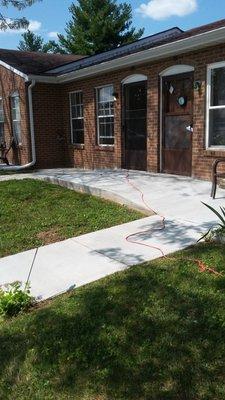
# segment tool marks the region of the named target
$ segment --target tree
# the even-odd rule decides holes
[[[65,54],[69,53],[59,45],[56,41],[52,40],[51,40],[47,42],[43,45],[43,47],[42,51],[46,53],[64,54]]]
[[[19,18],[12,18],[8,16],[5,16],[1,9],[0,10],[0,30],[15,29],[26,28],[29,26],[29,22],[25,17]],[[10,6],[14,7],[20,11],[32,5],[36,2],[39,1],[43,1],[41,0],[0,0],[0,7],[6,8]]]
[[[34,33],[29,30],[28,30],[22,34],[22,38],[19,43],[18,48],[21,51],[37,52],[50,53],[65,53],[59,46],[55,41],[51,40],[48,42],[44,43],[44,39],[41,36]]]
[[[137,30],[132,25],[132,9],[129,3],[117,4],[116,0],[78,0],[78,5],[72,4],[69,9],[72,16],[71,21],[67,23],[65,36],[61,34],[59,35],[59,44],[65,52],[78,54],[89,55],[106,51],[121,45],[130,43],[138,39],[143,35],[144,29]]]
[[[38,35],[37,35],[29,30],[28,30],[20,36],[24,39],[20,40],[19,44],[18,49],[22,51],[29,51],[34,52],[43,51],[43,47],[44,41],[42,37]]]

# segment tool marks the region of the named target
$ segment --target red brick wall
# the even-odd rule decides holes
[[[61,86],[52,84],[48,85],[39,83],[34,87],[33,92],[34,127],[35,131],[36,154],[37,160],[36,167],[41,168],[49,168],[66,166],[70,166],[71,164],[67,156],[67,148],[66,144],[67,140],[67,135],[63,123],[63,107],[64,99]]]
[[[21,127],[22,144],[17,147],[13,147],[9,154],[9,161],[18,164],[26,164],[30,159],[30,140],[29,127],[27,98],[26,89],[26,85],[24,79],[5,68],[0,65],[0,95],[3,99],[4,115],[4,131],[5,139],[7,146],[8,146],[13,136],[12,131],[11,106],[10,96],[11,96],[13,92],[18,91],[20,98]]]
[[[192,176],[206,179],[210,178],[212,161],[219,156],[225,156],[225,152],[205,151],[205,124],[206,70],[209,63],[225,60],[225,45],[220,45],[215,47],[150,63],[137,67],[111,72],[107,74],[59,85],[37,84],[34,89],[34,101],[35,129],[37,156],[37,167],[64,167],[72,166],[83,168],[121,168],[123,151],[121,137],[121,112],[122,104],[121,81],[130,74],[145,74],[148,78],[148,90],[147,135],[148,171],[159,172],[160,158],[159,142],[160,138],[160,124],[159,113],[160,95],[159,74],[168,67],[179,64],[186,64],[194,67],[194,80],[202,81],[201,92],[194,91],[194,113],[193,118],[194,126],[193,141]],[[111,148],[96,146],[95,94],[95,88],[107,84],[114,84],[114,91],[118,93],[118,98],[115,104],[115,146]],[[69,91],[83,90],[85,145],[79,147],[71,144],[69,98]]]

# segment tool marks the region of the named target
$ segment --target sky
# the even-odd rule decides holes
[[[146,36],[177,26],[184,30],[225,18],[225,0],[129,0],[125,0],[132,5],[133,13],[133,25],[137,28],[145,28],[144,36]],[[70,14],[68,9],[73,0],[43,0],[20,12],[12,8],[1,8],[0,11],[3,15],[9,18],[24,16],[30,21],[29,29],[42,36],[47,41],[51,39],[55,40],[57,37],[57,33],[64,33],[64,29],[70,18]],[[0,48],[16,49],[21,38],[21,31],[7,31],[5,32],[0,32]],[[124,1],[117,1],[122,3]]]

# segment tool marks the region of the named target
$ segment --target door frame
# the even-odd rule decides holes
[[[121,164],[122,168],[126,168],[126,148],[125,139],[126,141],[125,134],[125,94],[124,87],[127,85],[137,83],[142,83],[144,80],[146,83],[146,87],[147,91],[146,96],[147,96],[146,101],[146,123],[147,125],[148,104],[148,78],[146,75],[142,74],[131,74],[123,79],[121,82],[121,135]],[[148,136],[147,127],[146,128],[146,164],[147,162],[148,157],[147,140]]]
[[[160,107],[159,116],[159,125],[160,123],[159,132],[159,141],[160,139],[159,148],[159,167],[160,173],[163,173],[163,137],[164,131],[163,110],[164,106],[163,91],[163,79],[168,76],[178,75],[190,72],[194,73],[194,67],[190,65],[180,64],[178,65],[174,65],[162,71],[159,75],[160,80],[159,84],[160,96],[160,102],[159,109]],[[194,92],[194,87],[193,90]]]

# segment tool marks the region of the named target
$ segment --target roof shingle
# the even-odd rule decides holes
[[[93,66],[99,64],[103,62],[110,61],[131,54],[137,53],[141,51],[153,48],[169,43],[175,42],[175,41],[191,37],[220,28],[225,27],[225,19],[218,21],[195,28],[187,31],[183,31],[176,27],[170,29],[166,31],[161,32],[157,34],[149,36],[127,45],[122,46],[106,52],[87,57],[81,60],[77,60],[68,64],[64,66],[57,67],[45,72],[45,75],[62,75],[70,72],[79,70],[83,68]]]
[[[85,56],[77,55],[51,54],[38,52],[30,52],[4,49],[0,49],[0,60],[8,64],[14,68],[26,74],[41,74],[47,70],[53,68],[78,60]]]
[[[138,41],[98,54],[89,57],[78,55],[49,54],[38,52],[27,52],[15,50],[0,49],[0,60],[8,64],[18,70],[26,74],[53,76],[58,76],[99,64],[142,51],[156,47],[179,40],[191,37],[220,28],[225,27],[225,19],[192,29],[184,31],[176,27],[138,40]]]

